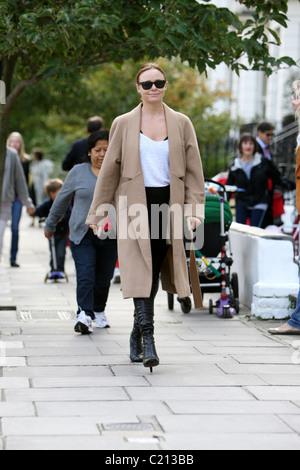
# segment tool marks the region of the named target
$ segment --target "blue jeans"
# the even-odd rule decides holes
[[[12,219],[11,226],[12,235],[11,248],[10,262],[15,264],[18,251],[19,237],[19,225],[22,213],[22,207],[23,207],[22,203],[19,199],[15,199],[15,200],[12,205],[12,210],[11,215]]]
[[[95,236],[90,228],[86,235],[78,246],[71,242],[71,249],[76,268],[77,280],[77,300],[78,306],[94,319],[94,312],[104,312],[108,297],[110,286],[118,256],[117,253],[117,241],[108,239],[102,240]]]
[[[292,315],[290,320],[287,322],[289,326],[290,326],[296,329],[300,330],[300,289],[299,291],[296,308]]]
[[[236,206],[236,222],[242,224],[246,224],[248,219],[250,219],[250,225],[256,227],[261,227],[266,211],[258,209],[253,209],[251,210],[243,206]]]

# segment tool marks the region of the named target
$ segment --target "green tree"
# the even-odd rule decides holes
[[[214,68],[223,61],[237,72],[246,66],[239,63],[242,57],[247,54],[249,61],[249,67],[253,70],[264,70],[267,74],[284,64],[293,65],[293,61],[287,57],[276,59],[270,56],[268,48],[270,43],[280,44],[279,36],[269,26],[272,20],[286,27],[287,23],[288,0],[267,0],[260,2],[253,0],[240,1],[249,12],[248,18],[244,23],[227,8],[217,8],[211,1],[181,0],[126,0],[55,0],[0,0],[0,56],[2,60],[2,80],[6,83],[7,99],[6,105],[0,105],[0,183],[3,175],[5,156],[5,146],[10,117],[16,103],[25,89],[34,85],[52,76],[63,78],[73,84],[77,73],[93,65],[116,62],[121,63],[130,58],[137,60],[146,55],[152,59],[162,56],[170,58],[178,55],[183,61],[187,60],[192,67],[197,66],[200,72],[205,72],[208,66]]]
[[[9,131],[18,130],[24,135],[27,151],[36,146],[45,148],[48,157],[57,162],[55,172],[58,172],[63,158],[71,143],[75,140],[83,137],[85,122],[90,115],[100,114],[104,119],[105,127],[109,128],[114,118],[118,115],[127,112],[137,105],[140,99],[135,87],[135,75],[144,62],[136,63],[130,59],[121,66],[113,64],[108,64],[90,68],[88,72],[79,76],[75,84],[69,84],[52,78],[26,90],[23,94],[22,99],[17,102],[11,119]],[[201,148],[210,143],[215,142],[217,134],[219,139],[226,136],[234,124],[230,118],[229,113],[215,114],[214,109],[217,100],[230,100],[230,93],[224,91],[221,83],[215,90],[209,90],[204,76],[195,69],[175,58],[171,60],[161,58],[157,61],[165,69],[169,82],[168,88],[165,99],[166,103],[175,109],[189,115],[195,126]]]

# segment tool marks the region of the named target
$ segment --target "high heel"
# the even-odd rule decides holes
[[[142,339],[140,330],[137,318],[136,311],[134,313],[134,323],[132,332],[130,338],[130,357],[131,361],[135,363],[139,363],[143,362],[143,354]]]
[[[142,299],[134,299],[134,302],[137,315],[137,319],[141,333],[142,337],[143,353],[143,363],[145,368],[150,368],[150,372],[153,371],[153,367],[158,366],[160,362],[157,354],[155,345],[154,336],[154,297]]]

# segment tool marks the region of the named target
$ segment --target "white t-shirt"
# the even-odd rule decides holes
[[[144,177],[145,187],[164,187],[170,185],[170,164],[169,143],[168,139],[161,142],[154,141],[146,136],[141,132],[140,135],[140,154],[143,173]]]

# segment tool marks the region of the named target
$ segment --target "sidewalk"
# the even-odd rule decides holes
[[[118,284],[112,286],[107,313],[112,325],[111,329],[95,331],[94,335],[87,337],[77,336],[73,331],[76,306],[75,295],[75,271],[69,250],[67,265],[70,283],[44,284],[44,278],[48,268],[48,246],[41,229],[29,227],[29,217],[23,214],[19,260],[21,269],[8,268],[9,229],[5,237],[4,259],[0,265],[0,307],[16,307],[16,311],[7,309],[0,311],[0,449],[7,450],[56,449],[155,450],[232,449],[300,449],[300,354],[297,350],[297,337],[273,338],[266,333],[267,328],[277,322],[260,322],[247,319],[245,310],[233,320],[223,320],[208,314],[208,310],[192,311],[190,315],[183,315],[177,302],[173,313],[168,311],[166,294],[160,291],[156,304],[156,341],[161,364],[152,375],[143,366],[130,364],[128,343],[132,324],[132,300],[123,301]]]

